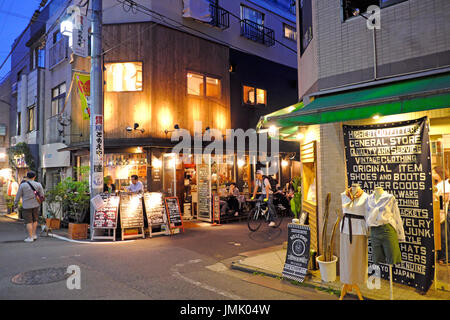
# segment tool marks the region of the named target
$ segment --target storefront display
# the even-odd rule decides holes
[[[434,245],[431,167],[428,131],[428,118],[422,118],[417,120],[379,125],[353,126],[344,125],[343,129],[348,183],[358,183],[364,191],[371,193],[378,187],[384,189],[379,199],[373,193],[369,198],[367,225],[374,227],[380,227],[387,224],[392,225],[400,242],[401,257],[395,257],[384,262],[393,264],[398,263],[393,269],[393,281],[406,284],[426,292],[430,286],[434,276]],[[389,279],[389,267],[381,263],[381,274],[383,278]],[[370,264],[379,262],[374,260],[377,252],[373,246],[369,258]],[[396,240],[386,238],[387,243]],[[389,220],[382,221],[387,215]],[[394,254],[396,249],[391,249]]]

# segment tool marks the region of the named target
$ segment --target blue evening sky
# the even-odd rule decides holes
[[[8,54],[14,41],[27,26],[35,10],[38,9],[41,0],[0,0],[0,66]],[[10,70],[10,60],[9,58],[5,65],[0,70],[0,81]]]

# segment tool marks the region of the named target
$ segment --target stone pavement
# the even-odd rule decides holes
[[[231,266],[232,269],[253,273],[259,273],[278,278],[282,278],[282,272],[286,255],[286,249],[281,245],[255,251],[245,252],[240,254],[241,259],[234,261]],[[450,291],[435,290],[434,283],[425,295],[420,294],[414,289],[405,285],[393,283],[393,294],[394,300],[450,300]],[[360,287],[361,293],[365,299],[376,300],[390,300],[390,290],[389,281],[381,279],[381,289],[372,290],[368,289],[366,285]],[[331,283],[325,283],[321,281],[319,270],[310,272],[310,276],[305,279],[303,285],[310,286],[327,290],[340,291],[342,287],[338,276],[336,281]],[[346,295],[346,297],[356,297],[355,292]]]

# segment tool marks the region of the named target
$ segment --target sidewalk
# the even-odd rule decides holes
[[[260,250],[241,253],[240,255],[241,259],[232,262],[231,267],[233,269],[253,273],[260,273],[271,277],[282,278],[282,272],[284,265],[286,254],[286,250],[281,245]],[[450,291],[435,290],[434,283],[425,295],[420,294],[410,287],[400,284],[394,283],[393,288],[393,292],[394,300],[450,300]],[[340,291],[342,287],[338,276],[336,281],[331,283],[325,283],[321,281],[319,270],[310,272],[311,276],[305,279],[303,285],[327,290]],[[364,299],[377,300],[389,300],[390,287],[388,281],[381,279],[381,289],[375,290],[369,290],[366,285],[359,287]],[[351,292],[346,296],[356,297],[355,292]]]

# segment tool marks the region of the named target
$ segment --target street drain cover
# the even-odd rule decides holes
[[[12,283],[20,285],[34,285],[45,284],[55,282],[62,281],[68,278],[71,274],[67,273],[67,268],[64,267],[60,268],[49,268],[30,271],[22,273],[16,275],[11,279]]]

